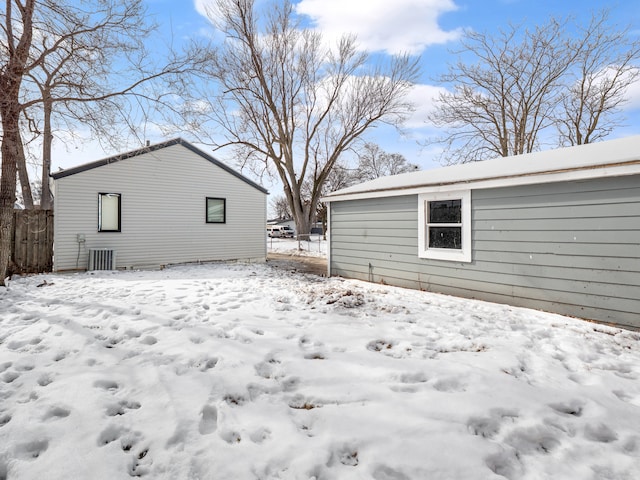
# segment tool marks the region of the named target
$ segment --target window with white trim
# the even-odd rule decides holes
[[[121,232],[121,194],[117,193],[99,193],[98,220],[98,232]]]
[[[419,195],[419,257],[434,259],[467,262],[471,262],[471,194],[470,190],[437,193],[425,193]]]

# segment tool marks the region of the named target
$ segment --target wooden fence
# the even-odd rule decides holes
[[[12,249],[13,273],[23,274],[28,273],[42,273],[52,271],[53,261],[53,220],[54,216],[52,210],[14,210],[15,226]]]

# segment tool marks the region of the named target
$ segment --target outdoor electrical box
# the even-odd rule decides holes
[[[86,234],[78,233],[77,236],[77,243],[85,243],[86,240],[85,235]]]

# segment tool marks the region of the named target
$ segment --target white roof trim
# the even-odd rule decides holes
[[[467,189],[481,189],[532,184],[582,180],[597,178],[640,174],[640,135],[622,139],[509,157],[502,157],[496,159],[380,178],[331,193],[321,200],[327,202],[417,194],[429,191],[434,192]]]

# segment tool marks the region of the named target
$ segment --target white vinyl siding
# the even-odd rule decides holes
[[[229,260],[264,260],[266,256],[266,194],[182,145],[177,144],[71,175],[55,179],[54,270],[84,269],[87,265],[88,250],[94,248],[108,248],[117,251],[117,268],[142,268],[189,262]],[[97,232],[96,198],[99,192],[116,192],[122,195],[121,234],[114,235]],[[206,197],[226,198],[226,223],[214,225],[205,223],[203,202]],[[86,242],[78,244],[77,234],[85,234]]]

